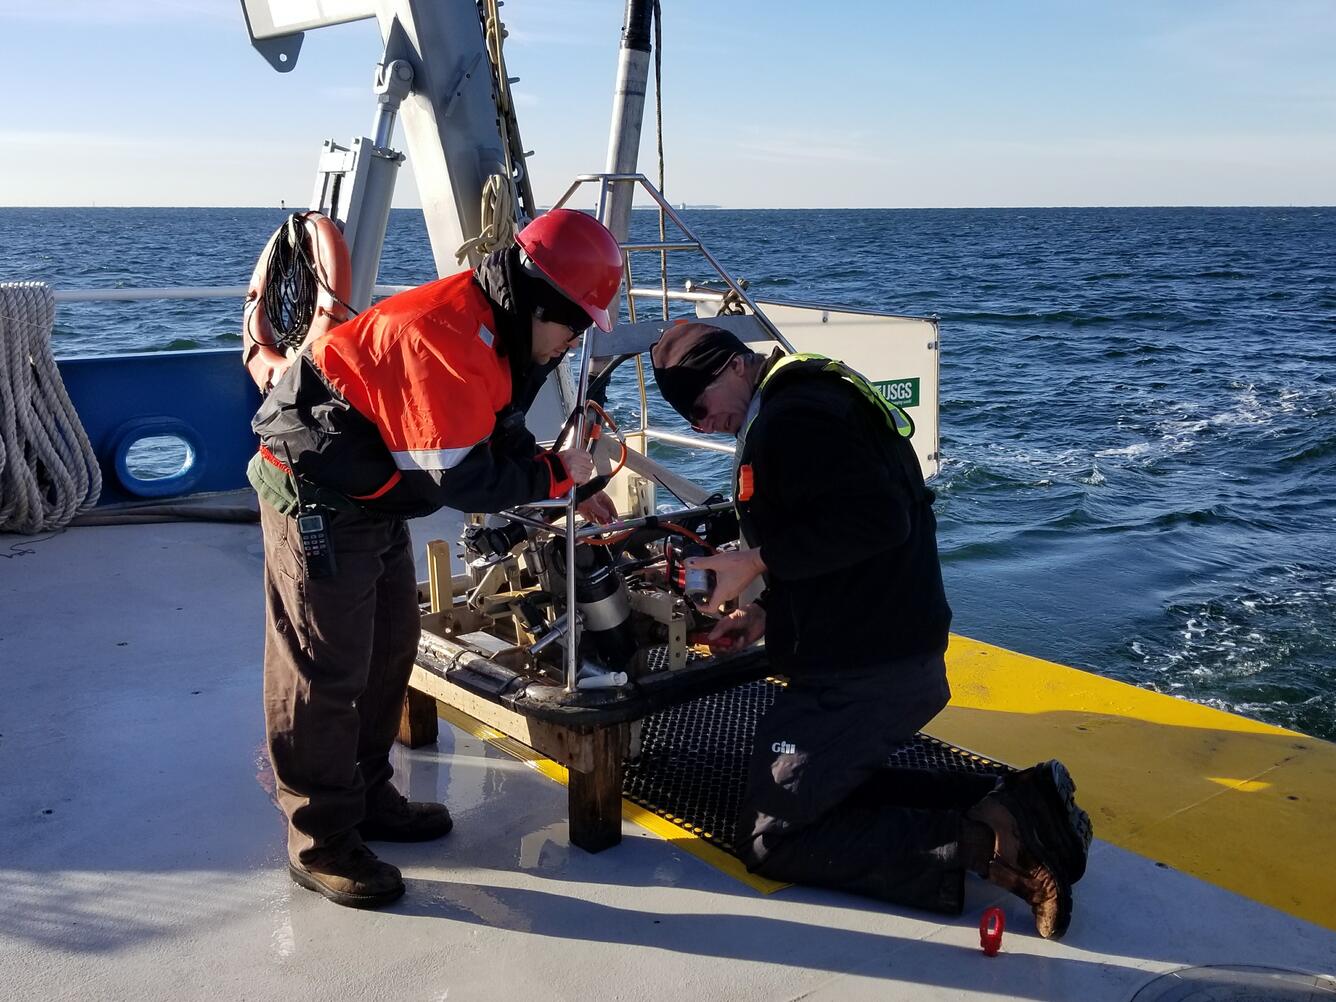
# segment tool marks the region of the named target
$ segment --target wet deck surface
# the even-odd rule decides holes
[[[404,871],[409,894],[388,911],[343,910],[291,884],[284,870],[283,830],[264,753],[260,693],[263,610],[258,526],[177,524],[75,529],[39,542],[0,535],[0,648],[0,882],[0,998],[86,999],[507,998],[945,999],[950,998],[1126,1000],[1155,974],[1190,964],[1256,964],[1321,971],[1336,967],[1336,935],[1106,844],[1097,842],[1069,936],[1057,945],[1037,939],[1022,905],[971,879],[966,915],[948,921],[803,887],[762,895],[629,823],[622,846],[594,857],[567,846],[564,790],[527,766],[444,724],[437,747],[396,753],[400,784],[416,799],[445,799],[456,818],[456,831],[438,844],[377,847]],[[977,948],[981,910],[998,902],[1008,911],[1003,955],[986,959]]]

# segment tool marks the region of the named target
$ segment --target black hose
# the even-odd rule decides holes
[[[283,231],[273,243],[267,265],[267,278],[263,301],[265,314],[279,345],[288,350],[298,350],[305,339],[315,315],[318,290],[323,290],[352,316],[358,313],[332,290],[320,276],[311,252],[307,247],[306,213],[293,213],[282,227]]]
[[[301,217],[295,215],[290,217],[279,236],[274,240],[266,267],[267,276],[263,299],[263,310],[278,344],[293,351],[301,346],[314,317],[318,286],[313,269],[301,246],[302,237],[294,232],[294,221]]]

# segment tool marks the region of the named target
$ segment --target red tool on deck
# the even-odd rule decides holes
[[[984,912],[980,922],[980,935],[981,947],[985,955],[990,957],[994,956],[999,952],[1005,927],[1005,919],[1003,911],[997,907],[991,907]]]

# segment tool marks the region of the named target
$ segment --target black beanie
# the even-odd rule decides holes
[[[681,415],[690,422],[692,407],[706,388],[719,376],[734,357],[753,353],[730,332],[706,323],[691,323],[679,322],[665,331],[650,350],[655,379],[662,397]]]

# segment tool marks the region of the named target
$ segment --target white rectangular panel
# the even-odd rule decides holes
[[[934,478],[939,470],[939,427],[938,326],[935,320],[813,306],[803,306],[757,300],[759,306],[797,351],[817,353],[841,360],[871,381],[887,398],[905,409],[915,423],[913,443],[926,479]],[[775,346],[773,342],[748,343],[753,350],[765,352]],[[707,314],[713,311],[704,303],[697,310]]]
[[[377,11],[377,0],[241,0],[253,38],[257,40],[288,35],[306,30],[373,17]]]

